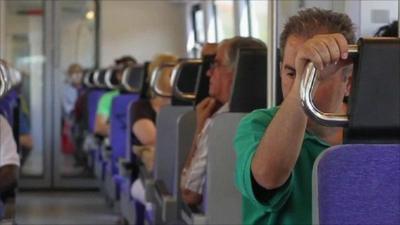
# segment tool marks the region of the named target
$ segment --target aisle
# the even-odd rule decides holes
[[[116,214],[112,212],[112,209],[106,206],[104,199],[98,192],[19,192],[17,199],[16,211],[17,225],[73,225],[111,225],[117,223],[118,217]]]

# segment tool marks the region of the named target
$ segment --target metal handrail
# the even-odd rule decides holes
[[[93,77],[94,85],[94,86],[98,87],[102,87],[102,86],[99,80],[100,70],[100,69],[96,70],[95,69]]]
[[[301,81],[300,92],[300,96],[302,105],[307,115],[321,124],[326,126],[339,127],[347,126],[349,121],[347,114],[330,113],[326,113],[319,110],[314,104],[313,99],[315,93],[316,87],[316,83],[318,75],[316,72],[316,69],[313,63],[309,62],[306,67],[304,74]],[[357,45],[349,45],[349,53],[351,54],[358,53],[358,49]]]
[[[172,64],[162,64],[154,69],[154,71],[152,72],[150,84],[151,90],[157,95],[163,97],[172,97],[172,93],[167,93],[160,89],[159,88],[157,84],[160,77],[161,73],[164,69],[174,67],[174,68],[178,65]],[[172,82],[172,77],[171,80]]]
[[[5,94],[6,90],[7,82],[6,84],[7,74],[7,69],[4,65],[0,63],[0,96],[3,96]]]
[[[114,89],[118,88],[118,85],[115,85],[111,82],[113,73],[113,68],[108,68],[106,71],[105,77],[105,81],[106,87],[110,89]]]
[[[182,99],[183,100],[188,100],[190,101],[195,100],[196,96],[196,93],[194,92],[184,92],[180,90],[177,84],[177,83],[179,80],[182,73],[181,72],[183,68],[184,65],[191,64],[201,64],[203,60],[199,59],[189,59],[181,62],[175,67],[172,72],[171,80],[173,84],[174,91],[174,95],[178,98]]]

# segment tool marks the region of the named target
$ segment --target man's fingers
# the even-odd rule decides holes
[[[322,40],[323,44],[328,48],[331,60],[331,63],[335,63],[336,64],[341,58],[341,54],[340,49],[337,43],[333,37],[329,37]]]
[[[338,34],[333,34],[332,36],[335,40],[338,46],[339,46],[341,59],[344,60],[348,58],[348,43],[344,36],[342,34],[336,33]]]

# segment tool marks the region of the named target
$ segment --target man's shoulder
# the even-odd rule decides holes
[[[276,107],[260,109],[255,110],[248,114],[243,118],[246,120],[250,120],[254,121],[254,120],[262,122],[264,122],[272,119],[275,115],[279,109],[279,106],[274,106]]]
[[[250,135],[249,134],[258,136],[262,136],[266,128],[272,120],[279,108],[280,107],[271,107],[273,108],[263,109],[258,109],[253,111],[242,118],[239,124],[237,131],[237,137],[246,136]]]

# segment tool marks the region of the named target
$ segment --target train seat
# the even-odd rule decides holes
[[[312,118],[327,126],[345,126],[344,145],[332,147],[321,154],[315,162],[313,170],[313,224],[400,224],[400,100],[400,91],[398,87],[400,80],[400,38],[391,39],[359,39],[358,53],[355,57],[355,70],[350,97],[348,115],[342,115],[343,119],[338,116],[330,116],[325,119],[306,108]],[[310,101],[303,99],[305,105]],[[307,96],[310,90],[304,90]]]
[[[118,168],[119,166],[119,176],[123,177],[121,187],[121,199],[120,203],[121,207],[121,216],[130,224],[143,224],[145,219],[149,224],[153,224],[153,213],[150,211],[145,211],[145,207],[142,203],[131,196],[131,185],[139,176],[139,170],[142,170],[141,174],[145,174],[146,178],[151,176],[140,166],[141,164],[140,160],[132,150],[132,146],[135,146],[137,140],[132,133],[131,129],[126,129],[126,149],[124,158],[120,158]],[[135,117],[134,106],[135,102],[131,102],[128,108],[127,123],[128,127],[132,127],[134,118]],[[149,97],[148,91],[150,86],[147,78],[142,81],[142,89],[140,95],[141,100]],[[160,73],[164,69],[173,67],[172,63],[171,65],[163,65],[156,69],[157,70],[156,75]],[[168,93],[157,93],[167,97]],[[143,65],[147,68],[150,63],[146,63]],[[145,78],[149,75],[146,73]],[[145,177],[143,180],[147,180]]]
[[[173,94],[171,102],[172,105],[162,108],[157,118],[157,138],[154,174],[154,179],[149,179],[144,182],[146,189],[146,198],[153,203],[154,209],[154,223],[157,224],[171,222],[175,223],[178,216],[177,209],[177,199],[179,190],[177,173],[182,167],[185,158],[177,158],[179,149],[190,149],[191,142],[194,135],[195,125],[195,119],[193,105],[195,98],[195,91],[197,79],[201,64],[201,60],[184,60],[174,67],[172,78],[173,80]]]
[[[242,48],[239,52],[238,60],[236,63],[235,80],[232,89],[229,108],[229,112],[218,115],[215,118],[209,129],[209,136],[207,144],[209,148],[207,162],[207,172],[205,192],[203,196],[203,211],[193,212],[189,211],[187,207],[183,207],[181,212],[182,216],[187,224],[239,224],[242,222],[241,209],[241,196],[234,186],[234,179],[235,155],[233,149],[233,141],[236,131],[237,126],[242,117],[247,113],[259,108],[265,108],[267,105],[266,92],[266,68],[267,54],[266,49]]]
[[[131,130],[127,122],[128,115],[128,110],[127,106],[137,101],[140,97],[143,81],[145,78],[145,72],[146,68],[142,65],[134,65],[136,66],[129,67],[124,70],[121,83],[121,94],[115,97],[112,102],[110,121],[110,140],[111,152],[108,159],[106,159],[106,173],[105,182],[106,192],[110,200],[118,202],[120,198],[120,190],[121,184],[124,180],[125,177],[119,174],[119,160],[125,158],[127,149],[127,130]],[[115,206],[119,208],[119,203]]]

